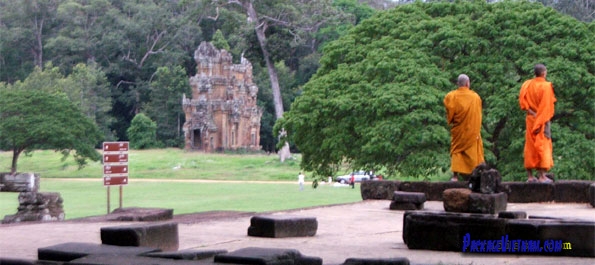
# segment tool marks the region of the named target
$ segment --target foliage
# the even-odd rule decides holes
[[[102,139],[101,134],[92,120],[82,114],[80,110],[63,94],[57,93],[53,94],[40,90],[30,90],[26,83],[19,83],[14,86],[4,85],[0,90],[0,149],[7,150],[12,150],[13,154],[11,169],[13,173],[17,171],[17,162],[20,154],[39,149],[53,149],[62,153],[64,159],[74,151],[73,156],[79,168],[85,165],[88,159],[96,161],[102,158],[94,148]]]
[[[191,90],[187,76],[184,69],[179,66],[174,67],[161,67],[157,69],[154,78],[151,82],[149,87],[150,91],[149,93],[150,99],[144,107],[146,114],[157,124],[156,133],[157,140],[169,147],[183,147],[183,135],[181,132],[185,117],[182,106],[182,98],[184,94],[190,96]]]
[[[295,100],[289,112],[275,124],[275,129],[287,128],[290,140],[303,152],[302,167],[323,176],[330,175],[345,164],[353,168],[386,168],[389,173],[419,176],[445,171],[449,165],[448,149],[449,135],[444,118],[442,99],[447,92],[455,88],[456,77],[463,72],[471,77],[471,86],[482,97],[484,104],[483,135],[487,162],[494,166],[509,180],[523,178],[524,117],[518,106],[518,91],[522,82],[532,77],[532,68],[535,63],[545,63],[548,68],[548,79],[554,83],[558,100],[553,121],[555,166],[553,171],[559,179],[592,179],[595,175],[595,133],[595,45],[595,25],[583,23],[538,4],[526,2],[499,2],[491,4],[484,1],[421,3],[402,5],[363,21],[345,36],[325,47],[318,72],[304,87],[304,93]]]
[[[130,144],[131,148],[136,149],[147,149],[151,148],[158,147],[158,144],[156,138],[156,131],[157,127],[156,123],[143,113],[138,113],[133,119],[130,126],[127,130],[127,135],[130,140]]]
[[[212,41],[213,45],[218,49],[223,49],[229,51],[230,51],[230,47],[221,30],[218,29],[213,36]]]

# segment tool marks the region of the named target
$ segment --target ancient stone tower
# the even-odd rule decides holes
[[[252,81],[252,65],[247,59],[241,58],[241,64],[232,64],[232,55],[225,50],[218,50],[210,43],[203,41],[195,52],[194,57],[197,64],[197,73],[189,79],[192,90],[192,99],[187,98],[184,94],[183,105],[186,121],[183,127],[185,135],[185,150],[201,150],[207,152],[242,149],[260,150],[260,122],[263,111],[256,105],[258,88]]]

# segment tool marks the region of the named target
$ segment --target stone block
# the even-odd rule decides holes
[[[589,202],[588,197],[588,192],[589,186],[594,183],[591,181],[579,181],[574,180],[570,181],[558,181],[554,182],[555,189],[554,190],[554,200],[557,202],[563,202],[582,203]]]
[[[112,211],[107,217],[108,220],[113,221],[164,221],[173,219],[173,209],[153,208],[148,208],[130,207],[128,208],[118,208]]]
[[[463,238],[466,234],[470,234],[472,238],[483,239],[499,238],[505,233],[506,225],[506,219],[497,218],[491,215],[460,213],[417,211],[409,211],[404,214],[403,231],[403,239],[409,249],[420,249],[446,251],[462,251]]]
[[[590,184],[588,192],[589,193],[589,197],[588,200],[592,207],[595,207],[595,183],[591,183],[593,184]]]
[[[553,183],[538,183],[516,182],[503,182],[500,187],[500,190],[506,192],[508,196],[508,202],[513,203],[521,203],[544,202],[554,201],[554,189],[555,187]]]
[[[473,213],[495,214],[502,211],[506,211],[507,201],[507,196],[504,192],[489,194],[477,193],[473,192],[469,194],[469,204],[468,212]]]
[[[31,260],[20,259],[4,258],[0,257],[0,264],[15,265],[36,265],[38,264],[37,261]]]
[[[395,191],[393,197],[393,201],[398,202],[408,202],[416,204],[423,204],[426,200],[426,198],[425,193],[417,192],[416,192]]]
[[[496,169],[490,168],[486,163],[482,163],[476,167],[475,167],[469,178],[469,188],[474,192],[486,194],[490,194],[499,192],[499,187],[502,179],[500,173]]]
[[[547,220],[538,225],[538,239],[542,242],[544,248],[553,248],[557,252],[550,252],[545,254],[565,256],[595,257],[595,222],[579,221],[553,220]],[[565,245],[565,243],[569,243],[569,245]]]
[[[229,253],[219,254],[214,257],[214,262],[219,263],[247,264],[262,265],[281,265],[285,264],[306,265],[322,265],[322,259],[318,257],[311,257],[302,255],[298,250],[292,249],[270,248],[265,248],[249,247],[230,252]]]
[[[390,258],[384,259],[362,258],[349,258],[342,264],[345,265],[409,265],[410,263],[408,259],[403,257],[404,258]]]
[[[93,254],[73,260],[67,263],[69,265],[196,265],[198,261],[184,260],[167,259],[159,258],[154,258],[143,256],[130,255],[122,254]]]
[[[40,178],[39,174],[31,173],[19,173],[13,174],[7,172],[3,173],[0,173],[0,191],[5,192],[36,192],[39,190],[40,182]]]
[[[54,192],[20,192],[18,197],[19,205],[16,215],[6,215],[1,223],[16,223],[30,221],[60,221],[64,220],[63,200],[61,197],[60,193]]]
[[[136,246],[157,248],[166,251],[175,251],[179,248],[178,231],[178,223],[151,223],[149,224],[138,224],[122,226],[106,227],[100,228],[101,240],[104,245],[126,246]]]
[[[401,182],[398,189],[399,191],[414,192],[421,192],[426,194],[426,199],[429,201],[443,201],[443,192],[448,189],[459,188],[465,188],[469,185],[467,183],[462,181],[454,182],[450,181],[442,182],[427,182],[420,181],[416,182]]]
[[[398,190],[399,182],[395,181],[381,180],[376,180],[374,181],[366,181],[362,182],[360,187],[362,199],[365,200],[369,199],[380,200],[391,200],[393,197],[393,192]]]
[[[527,213],[522,211],[502,211],[498,213],[498,218],[513,219],[527,219]]]
[[[551,255],[564,256],[587,257],[595,257],[595,222],[591,222],[578,220],[552,219],[531,218],[529,219],[508,219],[507,222],[505,235],[510,242],[535,241],[539,241],[539,246],[547,249],[543,249],[538,253],[518,253],[518,250],[515,254],[528,254]]]
[[[314,236],[316,233],[318,225],[317,219],[314,217],[306,217],[286,215],[269,215],[265,216],[253,216],[250,221],[250,225],[248,229],[248,236],[279,238],[290,237],[297,237]]]
[[[163,258],[181,260],[195,260],[212,259],[215,255],[220,254],[227,253],[227,250],[218,249],[208,250],[196,250],[190,249],[192,250],[169,251],[161,252],[154,252],[143,254],[141,255],[143,256],[155,258]]]
[[[443,192],[443,204],[445,211],[450,212],[467,212],[469,208],[469,195],[473,192],[467,188],[455,188],[453,189],[448,189]]]
[[[399,202],[391,201],[389,208],[391,210],[422,210],[424,207],[424,203],[420,203],[418,204],[410,202]]]
[[[87,243],[69,242],[42,248],[38,248],[38,260],[59,261],[67,262],[86,256],[93,254],[111,254],[134,255],[138,255],[146,253],[160,251],[156,248],[146,247],[127,247]]]

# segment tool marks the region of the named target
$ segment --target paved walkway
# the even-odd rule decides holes
[[[375,201],[371,200],[350,204],[274,213],[316,217],[318,222],[317,234],[313,237],[285,238],[260,238],[247,236],[247,229],[250,223],[250,216],[234,217],[203,221],[191,224],[179,224],[179,237],[180,249],[224,249],[230,251],[247,247],[286,248],[297,249],[303,254],[322,258],[324,264],[341,264],[348,258],[384,258],[407,257],[412,264],[532,264],[537,265],[556,264],[594,264],[594,258],[556,257],[503,254],[494,255],[464,254],[457,252],[445,252],[422,250],[409,250],[402,240],[403,211],[392,211],[388,209],[390,201]],[[79,242],[100,243],[100,227],[128,224],[124,222],[83,222],[65,221],[65,222],[6,225],[0,225],[0,257],[28,259],[37,259],[37,248],[68,242]],[[508,203],[507,211],[526,211],[528,215],[560,217],[595,221],[595,209],[587,204],[566,204],[540,203],[522,204]],[[443,210],[442,202],[430,201],[425,204],[426,210]]]

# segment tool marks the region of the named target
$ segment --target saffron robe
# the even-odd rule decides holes
[[[519,97],[520,109],[527,111],[525,123],[526,126],[524,152],[524,167],[527,169],[536,169],[538,168],[548,170],[554,165],[553,160],[553,150],[550,132],[545,133],[546,129],[549,125],[548,123],[552,118],[554,114],[554,104],[556,100],[552,84],[543,77],[536,77],[523,83],[520,90]],[[529,110],[535,113],[535,115],[531,114]],[[538,130],[538,133],[533,133]]]
[[[461,87],[448,93],[444,99],[444,105],[446,109],[447,117],[447,122],[450,127],[451,139],[450,153],[451,159],[451,171],[464,174],[471,174],[475,167],[484,161],[484,155],[483,144],[481,136],[482,110],[482,101],[478,94],[467,87]]]

